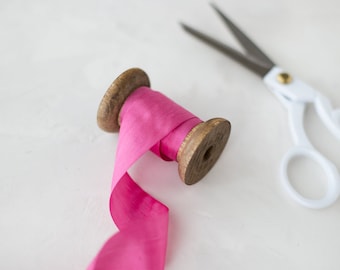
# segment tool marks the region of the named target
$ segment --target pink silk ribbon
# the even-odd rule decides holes
[[[178,150],[185,137],[191,129],[202,121],[195,116],[160,93],[145,87],[140,87],[131,94],[125,102],[120,113],[120,132],[116,155],[116,161],[112,181],[112,192],[110,198],[110,209],[111,215],[119,231],[107,241],[89,266],[87,270],[163,270],[165,265],[168,229],[168,208],[163,204],[152,197],[138,186],[129,175],[127,171],[144,153],[150,150],[165,160],[176,160]]]

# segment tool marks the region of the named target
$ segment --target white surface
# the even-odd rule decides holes
[[[0,83],[0,147],[1,151],[0,192],[0,269],[84,269],[106,239],[116,231],[109,214],[108,201],[117,135],[104,133],[96,127],[96,112],[99,101],[112,80],[125,69],[136,66],[143,68],[150,76],[153,88],[159,90],[203,119],[219,116],[227,118],[232,122],[232,134],[228,145],[214,169],[198,184],[188,187],[181,183],[177,174],[177,163],[165,163],[149,153],[137,163],[131,172],[138,183],[170,207],[170,232],[166,270],[245,269],[318,269],[338,270],[340,263],[340,200],[325,210],[309,210],[294,203],[283,191],[279,183],[278,168],[282,155],[292,146],[286,111],[258,78],[236,63],[190,37],[177,24],[181,20],[231,43],[236,44],[210,8],[207,1],[175,1],[162,2],[154,0],[96,1],[37,1],[2,0],[0,4]],[[340,107],[340,81],[339,77],[340,47],[340,7],[337,0],[323,1],[292,0],[280,1],[261,0],[257,1],[228,0],[215,2],[226,12],[279,64],[307,82],[332,100],[333,106]],[[307,111],[306,128],[312,143],[340,168],[340,142],[327,132],[312,110]],[[298,161],[292,164],[293,176],[304,175],[303,180],[294,183],[308,195],[319,196],[322,185],[317,176],[322,176],[322,170],[309,162]],[[313,184],[308,188],[311,177]]]

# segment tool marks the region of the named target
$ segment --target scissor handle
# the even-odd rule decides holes
[[[340,139],[340,109],[335,110],[332,107],[330,100],[319,92],[315,90],[311,87],[300,80],[296,78],[289,77],[293,80],[288,83],[283,83],[277,78],[281,75],[286,74],[280,67],[274,66],[267,74],[264,78],[264,82],[287,108],[289,110],[296,110],[290,105],[293,103],[300,103],[305,104],[309,103],[314,104],[316,110],[322,121],[325,125],[336,138]],[[302,120],[301,124],[303,125],[303,120],[302,118],[298,121]],[[295,111],[292,116],[296,115]]]
[[[340,194],[340,176],[335,165],[328,160],[312,147],[304,146],[295,146],[288,151],[284,156],[281,162],[280,172],[282,183],[284,187],[295,201],[306,207],[311,208],[318,209],[327,207],[334,203],[338,198]],[[288,166],[291,161],[297,157],[303,157],[312,159],[320,165],[324,171],[327,177],[327,189],[326,193],[323,198],[319,199],[310,199],[303,196],[294,188],[288,176]]]
[[[288,110],[290,128],[295,146],[283,157],[280,170],[282,182],[285,188],[294,199],[305,207],[314,208],[321,208],[326,207],[333,203],[340,195],[340,176],[335,165],[328,160],[317,151],[310,142],[305,132],[304,125],[304,115],[306,104],[310,103],[315,105],[316,110],[321,119],[329,130],[340,140],[340,110],[333,110],[329,100],[299,79],[290,77],[290,81],[277,80],[284,75],[288,75],[280,68],[275,66],[264,76],[264,82],[272,91]],[[322,199],[310,199],[303,196],[293,187],[288,177],[288,166],[292,159],[300,156],[312,159],[320,165],[326,173],[328,186],[326,194]]]
[[[283,185],[291,196],[296,201],[305,207],[317,209],[327,207],[336,201],[340,194],[340,176],[336,166],[327,159],[313,147],[305,133],[303,122],[306,103],[302,102],[297,102],[286,100],[284,102],[288,110],[290,127],[293,139],[296,146],[294,147],[283,157],[280,170],[281,177]],[[327,190],[325,196],[320,199],[310,199],[303,196],[292,186],[288,176],[288,165],[295,157],[303,157],[312,159],[320,165],[326,174],[327,182]],[[319,94],[314,102],[319,115],[325,123],[328,128],[332,129],[335,136],[337,136],[338,127],[331,113],[332,111],[329,101],[327,106],[327,99],[323,97]]]
[[[319,93],[317,93],[316,97],[314,102],[316,110],[318,114],[326,126],[332,133],[336,138],[340,140],[340,109],[335,110],[333,109],[329,99]]]

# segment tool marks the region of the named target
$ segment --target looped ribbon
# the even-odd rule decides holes
[[[168,208],[163,204],[148,194],[132,180],[127,171],[143,154],[150,150],[163,159],[175,161],[179,147],[191,129],[202,121],[194,115],[158,92],[152,90],[147,87],[140,87],[133,92],[124,103],[120,113],[120,131],[116,155],[116,161],[112,181],[112,190],[110,198],[110,209],[111,215],[119,231],[107,241],[89,266],[87,270],[159,270],[164,269],[165,264],[168,229]]]

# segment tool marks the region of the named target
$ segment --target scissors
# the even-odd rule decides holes
[[[294,145],[283,157],[280,166],[280,177],[284,187],[295,201],[306,207],[311,208],[318,209],[326,207],[334,203],[338,198],[340,194],[340,176],[336,166],[315,149],[309,140],[304,129],[304,114],[307,104],[313,104],[320,119],[336,138],[340,140],[340,109],[333,110],[330,101],[323,95],[297,78],[286,72],[279,67],[252,42],[233,22],[214,5],[212,3],[212,7],[223,21],[246,51],[246,55],[242,54],[231,47],[185,24],[181,23],[182,27],[190,34],[225,54],[254,72],[261,77],[264,83],[286,108],[288,112],[289,123]],[[296,190],[291,183],[288,176],[288,165],[293,159],[299,157],[310,158],[319,164],[323,169],[327,177],[327,190],[325,195],[319,199],[313,199],[305,197]]]

